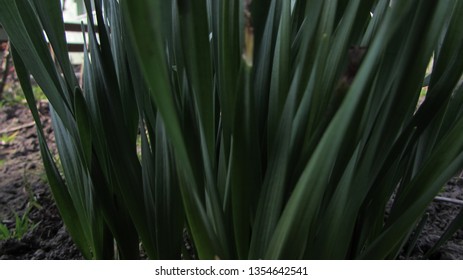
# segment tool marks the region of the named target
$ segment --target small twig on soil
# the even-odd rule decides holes
[[[437,196],[437,197],[434,198],[435,201],[446,202],[463,206],[463,200],[454,199],[450,198]]]
[[[29,123],[28,123],[14,127],[5,129],[0,131],[0,134],[4,134],[12,132],[23,129],[23,128],[27,128],[35,125],[35,122],[31,122]]]

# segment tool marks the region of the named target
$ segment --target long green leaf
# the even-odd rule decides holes
[[[40,148],[44,165],[53,195],[57,204],[57,206],[70,234],[85,258],[89,259],[93,257],[89,245],[88,240],[85,240],[84,230],[79,222],[75,222],[79,220],[76,208],[73,207],[72,199],[70,196],[65,183],[56,165],[51,152],[46,142],[46,139],[43,132],[43,129],[36,105],[35,100],[30,82],[29,74],[19,54],[13,44],[12,50],[15,62],[16,71],[30,108],[36,125],[39,139]]]

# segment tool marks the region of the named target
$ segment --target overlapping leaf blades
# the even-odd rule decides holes
[[[137,258],[139,240],[150,258],[180,258],[183,228],[187,229],[199,257],[204,259],[311,258],[321,259],[367,258],[371,259],[396,258],[430,202],[442,186],[463,164],[463,145],[461,109],[463,89],[459,82],[463,71],[461,21],[463,1],[395,1],[393,5],[387,0],[316,1],[254,0],[143,1],[87,0],[87,7],[94,6],[96,18],[89,17],[89,45],[85,55],[85,75],[82,90],[69,67],[58,1],[1,1],[0,22],[10,34],[20,78],[35,116],[34,103],[28,87],[27,68],[47,95],[53,108],[54,127],[64,174],[60,174],[46,143],[41,140],[42,153],[55,197],[69,231],[86,258],[112,258],[115,239],[119,258]],[[427,66],[432,56],[435,61],[425,102],[416,109]],[[58,63],[53,64],[41,28],[46,32]],[[455,230],[461,222],[460,217],[449,230]]]

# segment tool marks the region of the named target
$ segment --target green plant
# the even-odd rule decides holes
[[[39,225],[41,223],[31,223],[29,219],[29,213],[31,209],[31,207],[30,206],[22,216],[19,216],[16,212],[15,215],[15,227],[14,231],[12,235],[13,238],[21,239],[27,232],[31,231]]]
[[[12,85],[9,91],[8,91],[4,93],[3,104],[2,106],[9,105],[9,106],[18,104],[22,104],[26,103],[25,95],[20,87],[15,85]],[[35,100],[46,100],[46,96],[45,95],[39,86],[35,85],[31,87],[33,88],[32,89]]]
[[[13,230],[11,230],[4,224],[0,222],[0,240],[13,239],[21,239],[26,233],[31,231],[35,229],[40,223],[31,223],[29,218],[29,214],[32,208],[33,207],[28,207],[22,216],[21,216],[14,212],[15,222],[15,226]]]
[[[35,208],[40,210],[42,207],[39,203],[32,189],[26,173],[26,169],[24,169],[23,183],[25,192],[27,193],[28,198],[27,207],[23,214],[21,215],[14,211],[14,229],[10,230],[6,224],[0,223],[0,240],[13,239],[21,239],[26,233],[34,230],[41,222],[35,223],[29,219],[29,215],[32,209]]]
[[[6,145],[12,143],[15,139],[18,133],[19,132],[13,132],[15,133],[7,134],[1,134],[0,139],[0,145]]]
[[[11,233],[9,229],[5,224],[1,223],[0,224],[0,240],[5,240],[10,238],[11,237]]]
[[[7,90],[4,91],[0,105],[0,108],[6,106],[10,106],[20,104],[24,104],[25,100],[25,98],[19,86],[18,88],[14,85],[10,85],[9,83],[6,87]]]
[[[290,259],[397,258],[430,203],[441,187],[463,164],[463,120],[462,116],[463,86],[456,86],[463,72],[462,1],[396,1],[391,5],[390,0],[310,1],[261,0],[245,1],[85,0],[87,7],[94,6],[96,18],[90,17],[88,47],[85,51],[84,85],[79,87],[68,58],[59,1],[0,0],[0,21],[10,35],[16,70],[37,125],[43,160],[57,205],[72,237],[86,258],[138,258],[140,240],[150,258],[179,259],[182,251],[182,232],[186,227],[200,259]],[[31,72],[50,102],[56,140],[64,175],[60,174],[45,141],[28,77]],[[429,86],[424,102],[416,109],[423,83]],[[434,61],[430,81],[425,81],[426,68],[433,56]],[[52,46],[58,66],[52,61],[42,30]],[[141,160],[137,154],[137,136],[141,137]]]

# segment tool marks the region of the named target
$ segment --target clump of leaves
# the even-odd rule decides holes
[[[28,207],[25,212],[21,215],[14,213],[14,227],[10,230],[6,224],[0,223],[0,240],[13,239],[22,239],[25,234],[29,232],[34,230],[40,223],[32,223],[29,218],[29,214],[32,208],[33,207]]]
[[[462,1],[392,1],[387,0],[311,1],[295,0],[165,1],[87,0],[88,21],[88,46],[85,50],[83,86],[79,85],[69,62],[59,1],[0,0],[0,21],[10,35],[16,69],[37,125],[43,160],[56,202],[70,233],[86,258],[138,258],[140,240],[150,258],[174,259],[181,257],[183,229],[185,225],[200,259],[374,259],[397,258],[430,203],[445,182],[463,166],[463,87],[457,84],[463,73]],[[63,170],[62,177],[45,141],[28,74],[33,75],[50,102],[56,140]],[[423,85],[429,86],[423,103],[417,107]],[[50,56],[44,31],[55,54],[56,64]],[[434,61],[430,77],[424,79],[431,57]],[[137,137],[141,139],[141,156],[137,155]]]

